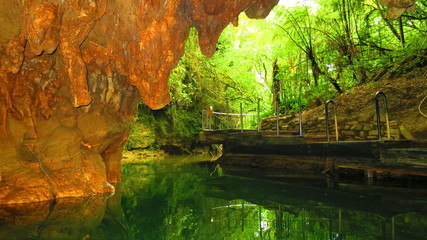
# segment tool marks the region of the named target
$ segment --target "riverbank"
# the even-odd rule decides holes
[[[378,133],[376,125],[375,94],[380,91],[386,94],[388,101],[389,114],[392,139],[405,139],[421,141],[427,141],[427,102],[425,98],[427,95],[427,67],[414,70],[403,77],[395,78],[391,78],[369,83],[349,89],[344,93],[332,99],[335,103],[337,107],[337,120],[339,132],[339,139],[351,141],[356,140],[373,140],[378,139]],[[317,136],[325,136],[326,132],[325,125],[325,106],[321,105],[302,112],[303,134]],[[289,114],[279,116],[279,131],[299,132],[299,114]],[[276,131],[276,116],[273,116],[263,119],[262,128],[265,131]],[[333,106],[330,105],[330,133],[335,135],[333,127]],[[382,121],[385,122],[384,109],[384,102],[380,98],[381,116]],[[385,137],[385,125],[382,133]]]
[[[282,171],[312,173],[326,173],[334,177],[344,172],[350,172],[362,179],[398,178],[410,176],[425,176],[427,171],[424,161],[427,148],[427,119],[424,115],[427,111],[427,102],[423,102],[427,94],[427,68],[419,68],[403,77],[378,81],[355,87],[343,94],[332,99],[336,103],[337,111],[338,143],[336,139],[332,110],[330,118],[329,128],[331,144],[327,142],[325,109],[324,105],[312,108],[302,112],[302,136],[299,136],[299,114],[293,114],[268,117],[262,120],[262,132],[255,136],[237,136],[238,132],[223,136],[219,133],[211,138],[215,143],[224,143],[224,155],[217,161],[223,165],[243,168],[278,169]],[[386,93],[390,120],[390,141],[386,132],[384,108],[381,109],[381,142],[377,124],[374,98],[377,92]],[[384,100],[380,98],[380,107],[384,106]],[[280,122],[277,130],[277,122]],[[206,132],[205,134],[216,134]]]

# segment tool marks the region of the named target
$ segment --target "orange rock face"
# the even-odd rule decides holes
[[[0,0],[0,4],[5,11],[0,11],[0,118],[0,204],[24,203],[51,200],[58,198],[74,197],[114,191],[112,184],[120,182],[120,168],[121,151],[127,139],[131,122],[136,113],[137,104],[140,99],[152,109],[163,108],[170,100],[167,84],[170,72],[177,64],[184,52],[184,43],[188,36],[190,27],[198,29],[200,46],[203,53],[212,57],[220,32],[231,22],[236,25],[238,15],[245,10],[250,18],[264,18],[279,0],[125,0],[121,1],[105,0],[60,1],[50,0]]]

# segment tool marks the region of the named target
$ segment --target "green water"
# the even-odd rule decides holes
[[[0,239],[129,239],[176,240],[180,239],[211,240],[230,239],[234,240],[255,239],[325,240],[330,239],[364,240],[375,239],[427,239],[427,196],[424,190],[418,189],[372,186],[360,184],[333,184],[322,178],[283,177],[279,179],[268,179],[257,177],[253,170],[230,175],[226,168],[220,168],[214,164],[194,163],[193,159],[170,158],[166,161],[154,161],[123,164],[122,183],[116,194],[110,197],[95,197],[72,203],[59,203],[50,206],[36,205],[16,209],[0,208]]]

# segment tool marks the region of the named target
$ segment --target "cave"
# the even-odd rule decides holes
[[[137,104],[141,100],[152,109],[160,109],[169,103],[168,80],[170,72],[177,64],[184,52],[184,44],[192,27],[198,30],[200,50],[207,56],[213,56],[220,33],[229,23],[238,24],[238,15],[244,11],[249,18],[265,18],[279,0],[138,0],[134,1],[94,0],[65,1],[45,0],[0,0],[2,7],[0,15],[0,106],[0,204],[13,204],[55,200],[59,198],[78,197],[114,192],[114,185],[120,182],[122,148],[127,140],[132,122],[137,110]],[[389,6],[390,17],[395,17],[414,7],[414,1],[390,1],[382,0],[383,4]]]

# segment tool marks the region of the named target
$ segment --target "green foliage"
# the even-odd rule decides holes
[[[123,181],[117,193],[122,195],[121,201],[122,211],[113,216],[124,218],[123,227],[129,236],[122,239],[153,239],[184,240],[191,239],[216,240],[220,239],[229,240],[275,239],[280,240],[321,240],[330,239],[363,240],[386,239],[425,239],[427,218],[423,198],[404,200],[406,190],[396,191],[394,195],[389,191],[384,195],[383,189],[377,186],[378,191],[361,191],[359,187],[349,187],[343,190],[325,188],[296,179],[283,179],[279,181],[272,179],[252,178],[247,175],[238,176],[214,174],[213,165],[209,169],[198,164],[181,164],[179,158],[168,159],[169,164],[152,162],[128,164],[123,165]],[[385,204],[382,197],[387,195],[389,199]]]
[[[258,97],[262,99],[263,107],[268,110],[270,92],[267,77],[271,63],[265,57],[260,55],[263,51],[257,48],[256,53],[250,51],[242,52],[241,46],[249,44],[245,39],[252,40],[258,31],[257,29],[248,28],[236,33],[236,29],[229,26],[219,40],[217,52],[213,58],[208,58],[202,55],[199,49],[195,30],[192,31],[185,47],[186,51],[178,66],[172,72],[169,81],[172,102],[162,110],[152,111],[142,104],[139,107],[138,121],[152,129],[156,136],[156,144],[160,146],[167,145],[175,145],[187,141],[201,129],[200,123],[202,110],[209,106],[213,106],[214,111],[231,112],[238,112],[240,103],[244,105],[245,113],[250,112],[254,113],[257,108]],[[259,42],[259,46],[263,45]]]
[[[425,40],[427,27],[423,20],[427,14],[425,1],[421,1],[416,12],[412,14],[404,14],[400,20],[393,21],[385,18],[385,9],[376,1],[364,0],[337,0],[333,1],[319,0],[314,2],[318,5],[289,7],[279,6],[274,9],[273,16],[268,19],[275,28],[274,32],[282,42],[283,50],[277,51],[276,56],[278,60],[283,92],[281,102],[281,109],[287,110],[292,109],[295,104],[288,99],[296,99],[300,96],[307,101],[308,105],[318,104],[335,96],[340,89],[346,91],[356,85],[363,84],[369,81],[376,81],[382,76],[393,77],[400,76],[416,68],[427,65],[425,58],[426,41]],[[390,73],[384,76],[384,72]]]
[[[303,108],[321,104],[342,92],[349,91],[354,86],[378,80],[383,77],[394,77],[401,76],[414,69],[427,65],[426,57],[427,41],[427,25],[424,20],[427,16],[427,5],[425,0],[418,1],[416,13],[405,13],[400,20],[390,20],[385,18],[385,8],[380,5],[377,0],[318,0],[309,5],[298,5],[290,7],[278,4],[266,20],[251,20],[241,14],[239,27],[230,26],[225,29],[218,41],[216,55],[212,58],[207,58],[200,53],[196,31],[193,29],[185,46],[186,51],[178,66],[171,74],[169,86],[173,101],[163,110],[153,111],[141,106],[139,119],[152,127],[155,131],[158,144],[165,144],[172,139],[183,139],[191,136],[200,130],[201,111],[208,106],[213,106],[214,111],[239,112],[239,104],[243,103],[245,113],[255,113],[257,106],[257,100],[261,99],[261,115],[265,116],[274,112],[273,91],[273,64],[277,59],[278,73],[276,77],[280,80],[280,112],[285,113],[298,111],[298,99],[301,99]]]
[[[156,148],[156,144],[154,140],[155,136],[153,131],[144,124],[136,120],[139,118],[136,118],[133,123],[133,127],[131,130],[130,134],[129,139],[124,148],[125,149],[129,151],[131,150],[140,149],[144,149],[151,150]]]

